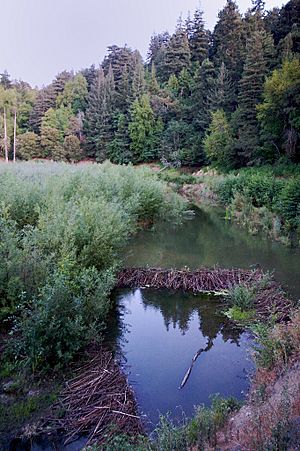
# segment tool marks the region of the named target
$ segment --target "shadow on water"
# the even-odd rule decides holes
[[[169,411],[173,419],[181,420],[183,410],[188,417],[193,414],[195,405],[203,404],[210,405],[212,394],[218,393],[223,397],[233,396],[242,400],[249,386],[249,373],[254,367],[249,355],[250,336],[245,332],[232,326],[221,312],[222,305],[213,298],[179,292],[160,291],[135,289],[137,290],[123,290],[116,293],[116,307],[118,311],[119,322],[115,326],[115,341],[121,354],[125,359],[130,382],[134,387],[141,412],[145,415],[151,430],[159,420],[159,413],[165,414]],[[197,350],[208,348],[196,360],[186,384],[181,390],[179,387]]]
[[[125,260],[125,266],[152,266],[180,268],[186,266],[192,269],[201,266],[210,267],[216,265],[228,268],[232,267],[247,268],[252,265],[258,264],[265,270],[274,271],[276,278],[293,297],[300,298],[300,248],[288,248],[281,244],[259,236],[252,236],[236,225],[224,219],[224,212],[215,208],[207,211],[196,209],[195,216],[192,220],[185,221],[183,225],[173,229],[165,225],[159,226],[155,232],[147,231],[140,232],[130,243]]]

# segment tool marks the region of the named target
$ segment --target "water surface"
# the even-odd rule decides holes
[[[211,405],[211,394],[219,393],[224,397],[233,396],[242,400],[249,386],[249,373],[253,366],[249,353],[250,338],[248,334],[230,326],[229,322],[221,312],[222,305],[216,299],[187,293],[136,289],[137,290],[122,290],[116,295],[119,312],[118,344],[128,365],[129,379],[134,388],[141,413],[146,414],[150,430],[159,421],[159,413],[165,414],[169,411],[173,419],[182,419],[182,412],[189,416],[193,414],[195,405],[203,404]],[[194,355],[201,348],[209,348],[200,355],[194,365],[186,385],[181,390],[179,387]]]
[[[160,225],[155,232],[145,231],[138,234],[130,243],[125,259],[125,266],[152,266],[180,268],[186,266],[192,269],[201,266],[211,267],[217,265],[228,268],[234,267],[241,268],[249,268],[249,266],[258,264],[265,270],[274,271],[275,277],[291,295],[298,299],[300,298],[300,249],[287,247],[281,244],[259,236],[252,236],[238,226],[224,219],[224,212],[218,209],[213,209],[206,211],[196,209],[194,219],[186,221],[180,227],[172,228],[168,225]]]

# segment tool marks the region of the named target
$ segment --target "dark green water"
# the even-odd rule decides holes
[[[249,373],[254,368],[250,358],[251,338],[246,332],[232,328],[222,313],[223,304],[214,299],[182,293],[174,293],[137,288],[136,290],[118,292],[117,297],[118,323],[115,328],[117,343],[128,364],[129,379],[134,387],[141,412],[145,414],[152,425],[158,421],[159,413],[171,412],[173,419],[181,419],[183,410],[187,415],[193,414],[194,406],[203,403],[209,406],[212,394],[218,393],[222,396],[234,396],[240,399],[244,397],[249,385]],[[194,219],[185,222],[182,226],[175,228],[159,226],[155,232],[144,231],[132,240],[125,256],[125,266],[153,266],[181,268],[185,266],[192,268],[203,266],[239,267],[244,268],[259,264],[263,269],[275,272],[275,277],[295,298],[300,297],[300,249],[291,249],[263,238],[251,236],[238,227],[225,221],[222,212],[215,210],[208,212],[197,210]],[[194,364],[190,377],[182,390],[178,388],[197,350],[208,345],[209,349],[201,354]]]
[[[294,249],[286,247],[279,243],[257,236],[251,236],[236,225],[224,220],[224,212],[214,209],[208,212],[196,210],[194,219],[187,221],[176,229],[164,226],[159,227],[155,233],[148,231],[141,232],[136,238],[132,240],[125,259],[125,265],[130,266],[153,266],[181,268],[185,265],[191,269],[201,266],[210,267],[216,265],[228,268],[232,267],[247,268],[252,265],[259,264],[263,269],[275,272],[275,277],[291,295],[298,299],[300,298],[300,249]]]

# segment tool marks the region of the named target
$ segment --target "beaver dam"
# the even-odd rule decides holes
[[[202,268],[194,271],[184,270],[153,268],[125,268],[118,274],[117,287],[122,288],[136,288],[138,287],[160,289],[177,290],[182,290],[194,293],[201,293],[205,294],[218,295],[226,297],[228,290],[237,285],[243,285],[250,288],[257,285],[257,292],[254,303],[257,313],[261,316],[269,317],[270,314],[275,315],[278,320],[283,320],[287,318],[293,304],[285,295],[282,291],[279,284],[273,280],[263,283],[265,276],[263,272],[259,269],[253,270],[229,269],[214,268],[212,269]]]
[[[159,414],[170,414],[174,420],[181,420],[183,413],[193,415],[194,405],[211,404],[211,395],[218,393],[225,397],[232,396],[242,400],[249,387],[249,376],[254,368],[249,353],[252,337],[248,332],[233,325],[222,312],[228,289],[236,285],[261,286],[257,293],[255,305],[260,315],[265,316],[277,312],[279,320],[286,318],[292,303],[285,297],[278,284],[272,280],[262,285],[264,278],[263,272],[258,269],[252,270],[224,269],[216,268],[210,269],[202,268],[194,271],[153,268],[125,268],[118,275],[115,299],[117,320],[112,328],[114,334],[110,338],[119,361],[127,363],[123,369],[108,349],[95,350],[86,365],[77,369],[73,379],[68,382],[59,399],[41,426],[43,432],[63,431],[66,436],[65,445],[84,435],[88,444],[96,443],[100,444],[115,432],[136,435],[153,429],[159,420]]]

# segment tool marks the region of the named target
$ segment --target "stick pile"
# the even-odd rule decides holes
[[[184,270],[153,268],[125,268],[118,273],[117,288],[146,288],[180,290],[189,291],[193,293],[207,293],[219,295],[226,295],[228,290],[237,285],[242,285],[252,288],[259,286],[259,282],[263,280],[265,274],[259,269],[252,270],[211,268],[213,269],[202,268],[192,271],[188,270]],[[284,294],[277,283],[273,279],[263,287],[257,290],[254,306],[258,315],[267,319],[271,315],[276,315],[278,322],[289,318],[289,313],[293,307],[293,303]]]
[[[183,270],[152,268],[126,268],[118,273],[117,287],[122,288],[126,288],[149,287],[157,289],[169,289],[190,291],[194,293],[209,292],[218,292],[226,290],[236,285],[250,285],[260,280],[263,276],[262,271],[258,270],[225,269],[217,268],[209,269],[203,268],[193,271],[187,270]]]
[[[50,417],[45,420],[43,427],[43,432],[63,431],[66,435],[65,445],[73,441],[83,434],[88,434],[88,444],[101,444],[108,440],[110,436],[117,432],[134,436],[141,434],[143,430],[140,418],[137,414],[136,404],[133,392],[124,375],[120,370],[118,363],[114,360],[110,352],[102,349],[97,356],[91,359],[89,363],[77,370],[78,375],[68,382],[58,401],[52,408]],[[61,412],[65,412],[61,419]]]

